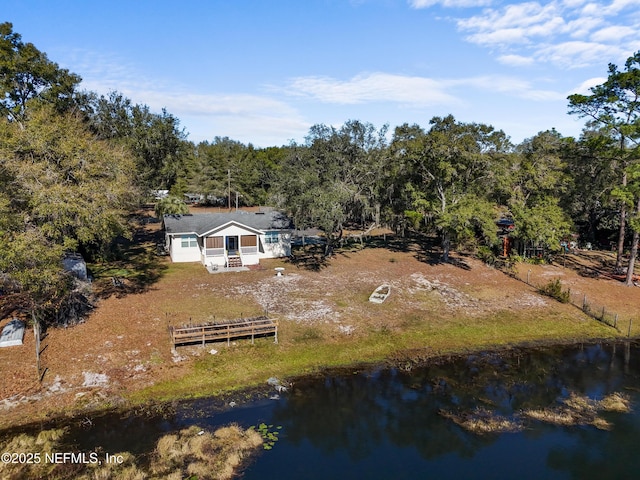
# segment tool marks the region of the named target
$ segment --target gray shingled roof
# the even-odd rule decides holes
[[[168,234],[179,234],[194,233],[201,236],[208,232],[228,223],[232,222],[246,226],[256,230],[266,231],[269,230],[279,230],[292,228],[292,222],[287,216],[280,212],[276,211],[271,211],[263,213],[256,213],[240,211],[226,213],[205,213],[189,215],[165,215],[164,218],[165,229]]]

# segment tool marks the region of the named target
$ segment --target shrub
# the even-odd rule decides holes
[[[476,253],[477,258],[484,262],[486,264],[490,266],[495,265],[497,259],[496,255],[491,247],[487,246],[479,246]]]
[[[548,296],[557,300],[563,303],[568,303],[570,300],[570,290],[562,290],[562,286],[559,279],[555,279],[543,286],[537,290],[542,294]]]
[[[509,261],[514,264],[521,263],[522,263],[525,261],[524,257],[521,256],[517,254],[511,254],[509,257]]]

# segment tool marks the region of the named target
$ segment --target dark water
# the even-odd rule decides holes
[[[391,479],[442,478],[473,479],[613,479],[640,478],[640,346],[626,343],[543,349],[497,354],[481,354],[425,366],[406,364],[395,368],[345,371],[299,380],[277,400],[269,398],[224,409],[212,399],[181,403],[160,414],[135,414],[94,419],[91,426],[76,425],[70,440],[80,449],[94,450],[99,446],[108,453],[126,450],[141,454],[149,450],[164,432],[195,424],[208,429],[234,421],[245,427],[264,422],[281,433],[272,450],[261,452],[242,474],[244,479],[316,479],[339,478]],[[611,424],[611,430],[600,430],[590,425],[563,427],[530,420],[521,420],[524,430],[515,433],[473,434],[442,415],[442,411],[464,414],[481,407],[494,414],[517,419],[523,410],[556,407],[572,393],[598,400],[614,392],[623,393],[631,399],[634,410],[630,413],[605,412],[600,415]]]

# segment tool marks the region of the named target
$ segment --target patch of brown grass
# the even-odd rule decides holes
[[[81,465],[73,465],[73,471],[68,471],[70,466],[63,464],[52,464],[45,461],[45,453],[67,452],[61,443],[65,430],[46,430],[34,436],[22,434],[0,442],[0,451],[5,452],[36,454],[40,456],[40,462],[29,464],[24,462],[12,463],[0,462],[0,478],[8,480],[20,480],[24,478],[74,478],[78,480],[144,480],[148,478],[180,479],[195,475],[199,480],[224,480],[232,478],[242,464],[263,442],[261,435],[252,429],[246,431],[235,425],[219,428],[215,433],[205,432],[195,425],[177,433],[167,434],[158,440],[149,471],[144,470],[136,464],[135,456],[127,452],[115,454],[122,458],[122,462]]]
[[[2,453],[7,452],[14,454],[21,454],[30,455],[35,460],[36,456],[40,458],[40,462],[36,463],[30,463],[19,461],[15,463],[2,461],[0,464],[0,478],[11,480],[15,479],[30,478],[44,478],[50,476],[57,466],[44,461],[45,455],[53,453],[56,449],[65,432],[63,429],[55,429],[42,432],[36,436],[21,434],[0,441],[0,450]]]
[[[525,417],[546,423],[562,426],[571,426],[589,422],[583,422],[584,418],[576,412],[569,409],[554,409],[551,408],[547,409],[532,409],[524,411],[523,414]]]
[[[480,435],[494,433],[515,432],[522,429],[521,424],[516,421],[494,413],[483,408],[477,408],[472,412],[468,413],[456,414],[449,412],[441,411],[440,414],[449,419],[466,430]]]
[[[569,397],[561,400],[562,405],[556,407],[541,409],[529,409],[523,411],[512,419],[502,416],[484,408],[477,408],[470,412],[454,413],[447,411],[440,411],[441,415],[449,419],[466,430],[478,434],[513,432],[521,430],[523,426],[521,418],[529,419],[554,425],[567,427],[581,425],[591,425],[602,430],[608,430],[612,428],[612,424],[598,414],[604,411],[626,413],[632,410],[627,396],[617,392],[609,395],[599,401],[572,392]]]
[[[236,425],[219,428],[214,434],[203,431],[198,426],[193,426],[178,433],[166,435],[159,440],[157,446],[150,470],[154,475],[169,476],[173,475],[180,479],[179,475],[194,475],[200,480],[211,479],[220,480],[232,478],[237,468],[256,448],[262,444],[262,439],[258,433],[252,430],[243,430]]]
[[[601,411],[626,413],[631,411],[631,406],[628,397],[620,393],[615,392],[598,401],[591,399],[587,396],[571,393],[568,398],[562,400],[563,406],[538,410],[526,410],[522,412],[523,416],[539,421],[556,425],[566,426],[587,425],[592,425],[597,428],[607,430],[611,428],[611,424],[600,416]]]
[[[588,397],[583,395],[579,395],[573,392],[571,392],[568,398],[567,398],[562,401],[571,411],[582,414],[587,415],[595,414],[598,409],[598,402]]]
[[[631,410],[631,403],[629,399],[626,395],[616,392],[605,397],[598,403],[598,407],[602,410],[609,412],[629,413]]]
[[[76,478],[79,480],[147,480],[148,474],[138,467],[135,463],[135,457],[131,454],[127,452],[117,454],[123,459],[123,463],[108,463],[90,468],[88,472]]]

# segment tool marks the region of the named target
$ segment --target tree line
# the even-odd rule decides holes
[[[170,197],[158,203],[159,212],[185,212],[184,193],[198,194],[204,202],[247,205],[269,204],[287,210],[298,228],[316,227],[324,230],[329,251],[347,226],[385,225],[400,231],[412,230],[438,235],[445,261],[451,248],[466,246],[499,252],[498,218],[513,220],[512,236],[524,243],[556,250],[572,233],[593,245],[617,243],[617,269],[622,272],[626,264],[630,285],[640,233],[640,164],[638,160],[640,133],[640,52],[629,58],[622,69],[610,64],[608,79],[585,95],[570,95],[567,112],[588,120],[580,138],[564,137],[552,128],[514,145],[506,133],[487,124],[458,122],[453,116],[433,117],[426,127],[408,123],[391,130],[353,119],[341,126],[313,125],[302,142],[260,149],[222,136],[198,144],[189,141],[177,118],[165,110],[157,114],[114,91],[106,96],[80,89],[81,77],[58,66],[32,44],[25,43],[9,22],[0,24],[0,272],[3,289],[20,293],[33,318],[53,319],[68,301],[74,285],[60,265],[65,253],[81,251],[86,257],[108,259],[115,238],[131,236],[129,216],[157,190],[170,190]],[[622,254],[630,246],[629,260]]]

